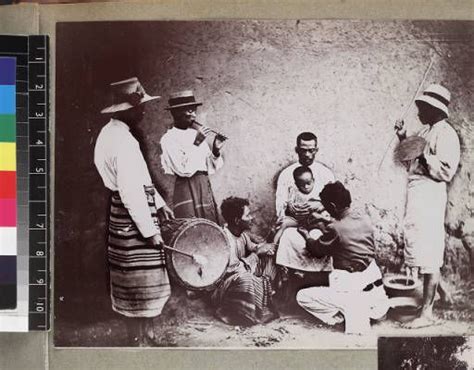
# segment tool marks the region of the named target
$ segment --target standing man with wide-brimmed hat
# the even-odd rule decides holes
[[[115,82],[110,85],[114,98],[114,104],[102,110],[102,114],[112,114],[112,118],[102,129],[97,139],[94,154],[94,163],[106,187],[112,192],[108,231],[108,263],[110,275],[110,291],[113,310],[127,317],[127,330],[133,341],[138,341],[140,345],[154,344],[153,318],[161,314],[162,309],[170,295],[170,287],[163,248],[163,242],[158,224],[157,211],[166,218],[174,216],[154,187],[144,158],[137,140],[133,135],[144,115],[144,103],[155,100],[161,97],[148,95],[137,78],[131,78],[123,81]]]
[[[169,105],[166,109],[170,111],[174,121],[174,126],[164,134],[161,140],[162,155],[161,161],[165,174],[176,175],[173,199],[173,210],[176,218],[188,218],[195,217],[204,218],[218,223],[218,212],[211,186],[208,176],[214,173],[224,165],[221,152],[225,139],[222,135],[217,134],[214,138],[211,148],[207,143],[206,138],[212,130],[195,123],[197,107],[203,103],[197,102],[192,91],[186,90],[171,95],[169,99]]]
[[[425,127],[416,135],[426,140],[426,144],[421,155],[410,162],[408,170],[408,184],[406,208],[404,223],[405,253],[405,260],[409,274],[416,276],[418,272],[423,275],[424,282],[423,305],[420,315],[408,326],[416,328],[431,325],[433,321],[432,310],[436,292],[439,288],[440,278],[440,269],[443,265],[445,244],[445,230],[444,225],[447,200],[447,185],[452,179],[458,167],[460,159],[460,145],[458,135],[446,120],[449,115],[448,107],[451,97],[450,92],[444,87],[438,84],[432,84],[415,100],[418,110],[418,118]],[[397,135],[402,142],[406,137],[406,129],[402,120],[396,122],[395,127]]]

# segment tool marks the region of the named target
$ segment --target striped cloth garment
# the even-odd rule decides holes
[[[199,171],[190,177],[181,177],[177,176],[174,189],[173,204],[173,210],[176,218],[193,218],[191,217],[203,218],[215,222],[219,224],[219,218],[217,208],[208,175],[205,172]]]
[[[229,237],[231,244],[231,248],[235,249],[239,262],[236,268],[229,267],[228,271],[211,296],[211,301],[216,309],[216,316],[224,322],[233,325],[243,325],[248,326],[267,322],[279,316],[272,304],[272,283],[276,276],[276,267],[272,256],[264,256],[260,257],[253,253],[249,253],[245,252],[254,247],[249,247],[250,239],[244,233],[240,236],[235,236],[226,229],[224,229]]]
[[[160,314],[171,293],[170,286],[165,260],[165,255],[163,250],[151,245],[143,238],[122,202],[118,192],[114,192],[112,196],[109,220],[108,257],[112,306],[113,310],[128,317],[154,317]],[[145,187],[148,202],[151,214],[158,228],[157,212],[154,201],[152,187]]]

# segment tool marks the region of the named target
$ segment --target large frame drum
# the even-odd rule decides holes
[[[203,256],[207,261],[206,265],[201,266],[195,263],[192,258],[165,248],[168,269],[172,278],[188,290],[211,290],[216,287],[226,272],[229,261],[230,251],[230,242],[220,226],[215,223],[205,219],[197,218],[190,218],[188,219],[178,219],[165,221],[161,226],[162,236],[166,244],[173,248],[190,254]]]

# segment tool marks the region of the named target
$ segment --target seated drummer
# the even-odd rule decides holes
[[[367,215],[362,215],[350,209],[351,199],[350,193],[340,181],[325,186],[320,194],[321,201],[325,208],[334,219],[323,231],[323,236],[316,240],[311,238],[305,229],[298,230],[304,235],[306,242],[306,247],[311,254],[319,258],[326,255],[332,256],[334,269],[329,276],[329,287],[313,287],[300,290],[297,295],[297,303],[310,313],[322,321],[330,325],[345,321],[345,332],[349,334],[361,334],[370,331],[370,319],[379,319],[385,315],[389,307],[388,299],[382,284],[382,274],[375,260],[374,229]]]
[[[276,275],[276,269],[273,261],[274,245],[266,243],[258,244],[253,243],[246,231],[250,230],[253,218],[250,211],[248,199],[231,197],[222,201],[221,212],[226,223],[224,230],[230,242],[230,258],[226,274],[211,296],[211,301],[216,310],[216,316],[227,324],[248,326],[269,321],[278,316],[273,307],[272,301],[273,289],[272,285]]]

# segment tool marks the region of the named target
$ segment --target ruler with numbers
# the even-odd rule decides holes
[[[49,186],[48,176],[49,172],[48,151],[48,46],[47,36],[30,36],[28,47],[29,60],[28,65],[28,122],[29,180],[29,250],[30,254],[29,269],[29,330],[47,330],[49,326],[49,250],[48,245],[49,237],[48,232],[49,220],[48,216]]]
[[[0,57],[16,58],[16,210],[18,285],[18,301],[16,312],[0,313],[0,325],[3,319],[2,315],[6,315],[7,331],[21,331],[48,330],[50,305],[49,259],[50,255],[49,244],[49,144],[48,132],[49,116],[48,75],[49,53],[47,36],[0,36]],[[7,326],[18,318],[18,327]]]

